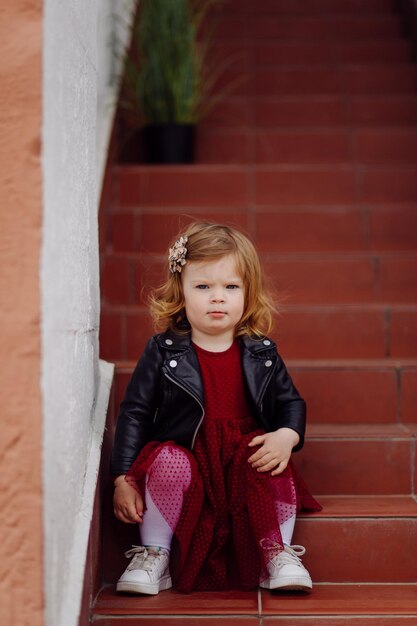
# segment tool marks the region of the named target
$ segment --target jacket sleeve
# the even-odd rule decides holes
[[[155,413],[157,408],[157,400],[162,359],[159,349],[153,337],[148,342],[142,355],[136,366],[126,390],[124,398],[121,404],[116,429],[110,464],[110,473],[114,475],[126,473],[144,445],[150,441]]]
[[[303,448],[306,424],[306,404],[293,383],[283,360],[278,353],[277,370],[275,376],[275,384],[276,404],[278,411],[276,428],[281,428],[286,427],[294,430],[300,435],[300,442],[294,447],[293,451],[297,451]]]

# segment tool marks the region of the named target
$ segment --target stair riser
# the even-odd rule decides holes
[[[342,13],[356,13],[360,15],[376,12],[380,15],[384,13],[391,13],[394,8],[393,0],[368,0],[364,2],[360,0],[297,0],[297,3],[292,0],[264,0],[254,3],[253,0],[225,0],[221,6],[222,13],[231,13],[235,16],[237,12],[245,14],[253,14],[258,15],[263,13],[274,14],[319,14],[323,13],[327,15]]]
[[[181,214],[188,214],[190,209],[221,208],[223,214],[216,215],[220,219],[232,209],[239,213],[247,207],[306,206],[327,206],[332,208],[361,203],[387,204],[400,203],[414,203],[417,197],[417,168],[409,166],[395,167],[364,166],[357,169],[351,166],[256,166],[250,169],[238,165],[222,166],[207,165],[197,167],[173,167],[167,168],[125,167],[118,170],[115,204],[119,207],[166,207],[177,208]],[[154,224],[156,215],[152,215],[150,219]],[[181,221],[177,216],[177,224]],[[329,228],[329,236],[333,235]]]
[[[221,92],[233,84],[233,95],[257,96],[326,95],[362,95],[414,94],[417,82],[417,73],[413,65],[395,66],[366,66],[358,68],[343,68],[339,69],[325,68],[317,68],[278,70],[268,70],[258,71],[253,77],[250,71],[238,69],[228,69],[224,71],[216,84],[216,90]]]
[[[288,359],[377,359],[386,357],[405,358],[417,357],[417,310],[403,311],[391,309],[373,311],[359,310],[316,310],[305,308],[302,310],[293,310],[278,320],[275,335],[278,335],[281,352]],[[149,315],[145,310],[142,312],[114,313],[102,311],[102,341],[105,346],[103,358],[122,359],[136,359],[143,349],[148,337],[155,333]],[[130,337],[125,351],[121,341],[124,336]]]
[[[284,260],[280,261],[264,261],[263,265],[268,281],[284,304],[311,304],[374,303],[417,303],[417,258],[371,258],[354,260],[344,259],[317,260],[310,258],[303,261]],[[109,254],[102,259],[101,280],[101,290],[103,301],[111,305],[137,305],[147,302],[143,291],[161,283],[165,279],[166,261],[155,262],[151,259],[130,257],[125,255]]]
[[[205,130],[200,128],[196,156],[197,163],[217,163],[221,161],[226,163],[287,164],[374,164],[392,165],[417,163],[417,131],[394,131],[380,130],[351,132],[345,131],[282,132],[261,131],[256,133],[242,130],[231,131],[213,127]]]
[[[227,64],[227,67],[242,67],[251,68],[254,72],[258,68],[265,68],[269,65],[277,66],[292,65],[317,65],[391,63],[405,63],[411,60],[411,48],[409,42],[400,39],[380,42],[330,43],[280,42],[256,43],[248,40],[240,42],[224,42],[214,44],[210,55],[209,66],[215,68],[222,62]]]
[[[206,626],[331,626],[347,626],[347,621],[345,617],[333,617],[325,616],[313,617],[281,616],[256,618],[258,617],[223,617],[206,618],[208,617],[189,617],[185,619],[181,616],[175,617],[160,617],[156,618],[142,616],[125,618],[118,616],[109,618],[105,617],[95,617],[94,626],[155,626],[155,622],[160,626],[201,626],[202,622]],[[381,615],[377,617],[349,617],[349,626],[416,626],[416,617],[388,617]]]
[[[405,424],[417,423],[417,370],[386,371],[367,369],[349,369],[348,364],[345,369],[304,369],[290,363],[289,370],[295,384],[306,401],[308,410],[308,424],[370,424],[394,424],[398,421]],[[132,368],[117,372],[115,380],[115,413],[117,414],[132,372]],[[347,401],[346,390],[349,390],[349,400]]]
[[[410,494],[412,489],[412,476],[414,472],[413,459],[415,443],[408,439],[336,439],[309,439],[301,452],[297,453],[294,457],[295,462],[313,493],[341,495],[379,495]]]
[[[415,547],[417,539],[417,519],[392,519],[326,520],[301,519],[297,521],[293,542],[307,547],[307,553],[303,560],[311,575],[314,582],[380,582],[403,582],[414,583],[417,578],[417,561],[415,557]]]
[[[402,269],[407,277],[413,262],[413,255],[396,259],[380,258],[382,251],[417,251],[417,206],[403,207],[397,205],[357,208],[335,207],[287,208],[281,207],[275,210],[230,210],[226,212],[190,209],[181,214],[154,209],[143,212],[134,208],[115,211],[110,216],[110,232],[109,249],[117,253],[148,254],[146,253],[165,255],[172,240],[189,222],[203,220],[226,223],[242,229],[252,237],[262,257],[268,254],[348,252],[374,251],[370,258],[377,259],[386,275],[386,288],[391,290],[389,275],[394,270],[395,264],[403,264]],[[152,273],[152,279],[161,280],[156,260],[144,257],[140,268],[141,280],[148,282],[148,271]]]
[[[300,16],[293,17],[281,16],[277,19],[272,19],[268,16],[236,16],[230,17],[226,15],[217,20],[211,20],[215,28],[214,35],[217,40],[237,40],[249,37],[253,40],[263,40],[267,39],[312,41],[333,40],[343,40],[350,41],[380,39],[386,37],[387,39],[396,38],[401,35],[402,31],[399,17],[395,15],[381,16],[327,16],[323,17],[317,16],[308,17]]]
[[[348,125],[355,126],[405,126],[417,124],[417,100],[414,96],[404,97],[399,96],[389,97],[381,95],[376,97],[314,96],[301,95],[297,97],[244,99],[239,97],[222,99],[202,121],[201,128],[210,127],[214,125],[225,126],[229,129],[236,127],[282,127],[286,129],[290,127],[301,127],[318,126],[327,127]]]

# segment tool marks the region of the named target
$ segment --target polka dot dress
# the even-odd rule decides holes
[[[157,507],[175,532],[171,553],[171,570],[176,588],[181,591],[204,590],[250,589],[259,585],[259,581],[267,577],[266,563],[282,548],[282,539],[279,526],[299,510],[320,510],[320,506],[310,494],[291,462],[282,474],[272,477],[270,472],[257,472],[247,461],[256,449],[247,445],[257,435],[264,434],[250,415],[243,382],[239,344],[235,342],[225,352],[210,352],[194,345],[199,360],[204,390],[205,417],[198,432],[192,453],[169,442],[162,443],[152,442],[144,448],[129,471],[128,479],[143,488],[144,476],[148,474],[147,486]],[[172,473],[185,476],[186,491],[175,498],[172,483]],[[173,462],[164,464],[165,480],[160,480],[161,473],[160,455],[168,450]],[[158,465],[159,479],[153,480],[152,475]]]

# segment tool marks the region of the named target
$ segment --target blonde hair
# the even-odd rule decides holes
[[[245,298],[243,315],[235,330],[235,335],[255,335],[260,337],[269,334],[273,326],[273,315],[277,310],[272,296],[264,285],[264,280],[258,255],[252,242],[242,233],[236,229],[225,225],[205,222],[193,222],[176,237],[171,245],[182,236],[188,237],[186,245],[187,251],[186,262],[205,262],[217,259],[230,254],[235,256],[237,268],[244,283]],[[149,297],[149,305],[156,329],[161,330],[166,330],[170,329],[178,333],[189,333],[185,312],[185,305],[180,272],[169,273],[168,279],[159,287],[153,290]]]

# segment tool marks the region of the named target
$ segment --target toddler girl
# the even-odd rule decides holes
[[[241,232],[227,226],[205,223],[190,224],[169,250],[169,276],[165,284],[153,292],[150,303],[154,320],[166,330],[149,340],[131,378],[120,410],[112,455],[111,472],[115,476],[114,513],[123,522],[140,524],[141,545],[126,551],[126,557],[134,557],[117,583],[117,591],[134,593],[155,594],[172,586],[181,591],[202,590],[250,589],[258,585],[270,589],[312,589],[311,579],[300,558],[306,551],[302,546],[291,546],[291,540],[297,512],[301,510],[318,511],[321,507],[310,494],[290,461],[292,451],[302,448],[305,428],[305,403],[294,386],[273,341],[267,337],[272,327],[273,304],[265,289],[258,257],[253,245]]]

